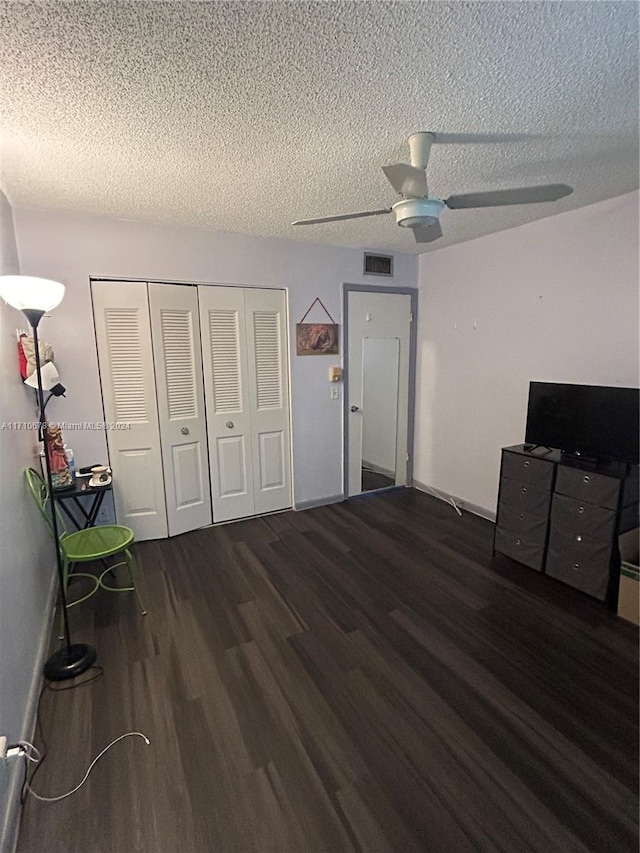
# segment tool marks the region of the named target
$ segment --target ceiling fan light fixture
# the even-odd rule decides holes
[[[419,226],[424,226],[428,227],[434,224],[438,221],[438,218],[433,216],[417,216],[415,217],[409,217],[402,220],[399,224],[405,227],[413,228]]]
[[[395,215],[397,224],[403,227],[412,228],[418,226],[428,226],[432,225],[439,220],[439,216],[444,204],[442,200],[435,198],[411,198],[407,199],[403,199],[393,205],[392,209]]]

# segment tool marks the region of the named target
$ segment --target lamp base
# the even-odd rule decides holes
[[[47,679],[57,681],[74,678],[89,669],[96,661],[96,652],[94,648],[85,644],[73,644],[61,648],[48,659],[44,667],[44,674]]]

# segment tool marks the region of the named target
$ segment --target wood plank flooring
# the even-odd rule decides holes
[[[638,633],[582,594],[502,558],[491,559],[492,524],[467,513],[460,519],[448,505],[411,489],[364,497],[327,507],[254,519],[136,546],[140,587],[150,612],[141,618],[132,595],[99,595],[71,612],[75,639],[95,644],[105,677],[75,690],[43,695],[41,721],[50,752],[33,785],[41,795],[58,795],[78,784],[93,757],[115,737],[132,730],[144,732],[152,743],[129,737],[107,752],[77,795],[54,804],[27,799],[17,853],[341,853],[346,851],[464,853],[471,851],[566,853],[638,851]]]

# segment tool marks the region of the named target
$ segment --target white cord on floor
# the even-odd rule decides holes
[[[39,763],[42,757],[38,749],[32,744],[26,741],[19,741],[17,745],[24,750],[23,754],[27,760],[35,763]]]
[[[39,795],[33,791],[28,783],[26,785],[27,790],[38,800],[48,802],[55,802],[66,798],[78,791],[86,781],[95,764],[114,744],[123,739],[130,736],[137,736],[142,737],[148,746],[150,743],[149,739],[143,734],[139,732],[129,732],[117,738],[101,751],[89,766],[81,782],[74,788],[70,791],[62,795],[55,797],[46,797]],[[25,757],[29,760],[38,762],[40,759],[40,754],[37,749],[27,742],[22,742],[19,744],[25,748]],[[38,754],[38,758],[31,757],[27,752],[27,748],[34,750]]]
[[[463,514],[451,496],[446,496],[425,485],[420,485],[419,489],[428,492],[438,499],[443,500],[451,505],[459,516],[462,517]]]

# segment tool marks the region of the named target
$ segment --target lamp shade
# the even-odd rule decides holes
[[[8,305],[23,311],[28,309],[46,312],[58,306],[63,299],[65,288],[63,284],[52,280],[35,277],[18,275],[0,276],[0,295]]]

